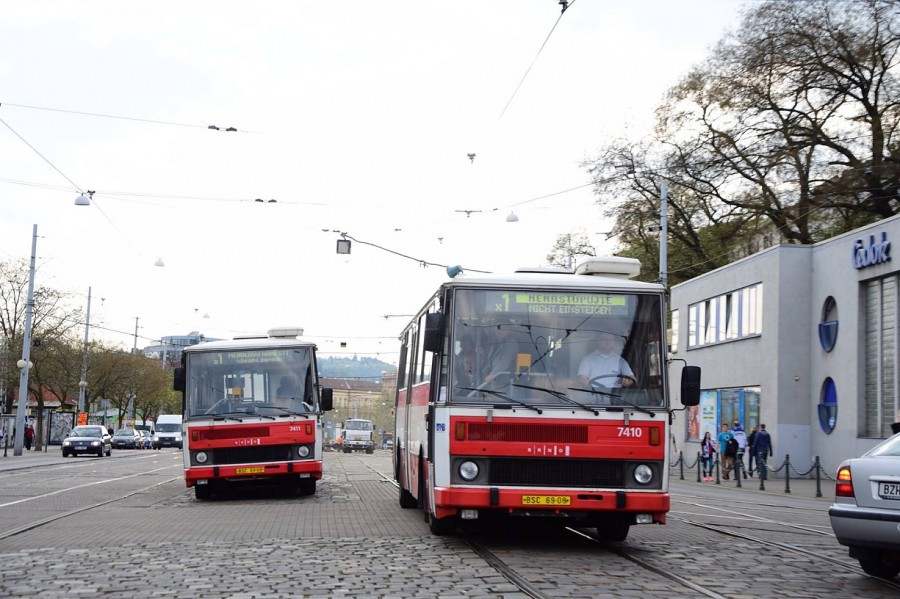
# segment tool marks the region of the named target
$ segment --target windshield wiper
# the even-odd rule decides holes
[[[309,415],[305,413],[297,412],[290,409],[279,406],[266,406],[272,409],[280,410],[285,413],[278,416],[287,416],[291,415],[302,416],[306,419],[309,419]],[[270,418],[274,419],[274,417],[268,416]]]
[[[513,398],[499,391],[467,387],[460,387],[457,389],[480,392],[498,397],[508,401],[536,411],[538,413],[542,415],[543,411],[537,407]]]
[[[545,392],[565,401],[571,403],[591,412],[595,415],[599,415],[599,411],[591,407],[576,401],[570,398],[565,394],[558,390],[528,385],[518,384],[513,383],[514,388],[515,387],[541,391]]]
[[[645,413],[655,418],[656,413],[651,411],[650,410],[627,401],[621,397],[618,393],[614,393],[603,391],[597,389],[579,388],[568,388],[569,390],[578,391],[607,396],[616,400],[641,412]]]
[[[214,421],[221,420],[233,420],[238,422],[242,422],[244,421],[240,418],[235,417],[228,414],[244,414],[244,412],[225,412],[227,413],[222,413],[211,415]]]

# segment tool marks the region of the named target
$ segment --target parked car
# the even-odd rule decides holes
[[[895,434],[859,457],[844,461],[837,470],[834,503],[829,511],[832,528],[837,539],[841,544],[849,547],[849,555],[859,561],[861,567],[867,574],[883,578],[892,578],[900,574],[900,486],[900,434]]]
[[[83,425],[74,427],[62,442],[62,455],[64,458],[70,455],[76,456],[82,453],[97,455],[99,457],[110,456],[112,446],[111,437],[105,427],[98,425]]]
[[[135,449],[139,448],[142,441],[142,438],[139,432],[131,428],[123,428],[116,431],[112,438],[112,446],[116,448],[124,448]]]
[[[140,449],[152,449],[152,437],[150,431],[146,430],[137,431],[141,434],[141,438]]]

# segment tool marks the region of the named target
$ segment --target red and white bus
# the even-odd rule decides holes
[[[521,270],[508,275],[461,275],[442,285],[403,331],[396,399],[394,464],[401,508],[423,507],[433,534],[451,534],[460,520],[475,520],[495,515],[557,518],[568,526],[596,527],[602,541],[624,540],[632,524],[665,523],[670,504],[667,463],[671,406],[666,353],[666,294],[662,285],[628,280],[639,273],[640,262],[625,257],[588,260],[573,270],[551,269]],[[685,366],[681,374],[681,403],[688,407],[699,403],[700,368]],[[597,373],[603,363],[617,371],[611,374]]]
[[[322,476],[323,443],[322,412],[332,409],[332,389],[319,387],[315,344],[300,338],[302,328],[271,329],[267,335],[201,343],[184,349],[181,368],[175,369],[174,388],[183,393],[183,453],[186,485],[194,488],[197,499],[208,499],[215,493],[235,484],[271,484],[306,495],[314,494],[317,480]]]

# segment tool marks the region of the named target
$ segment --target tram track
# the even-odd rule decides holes
[[[556,595],[543,592],[482,543],[476,540],[470,535],[460,532],[459,537],[468,547],[508,581],[524,594],[535,599],[552,599]],[[714,599],[726,599],[724,596],[708,588],[691,581],[675,573],[653,564],[617,546],[601,543],[598,539],[575,528],[566,527],[565,530],[592,544],[602,545],[610,552],[648,571],[677,583],[692,591]],[[389,482],[399,489],[399,484],[387,475],[373,467],[369,464],[360,460],[364,465],[382,478],[385,482]]]

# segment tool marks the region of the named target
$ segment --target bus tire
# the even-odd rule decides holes
[[[630,529],[630,524],[623,520],[615,519],[603,523],[596,528],[599,541],[604,542],[621,542],[626,540]]]
[[[453,516],[437,519],[431,512],[429,507],[428,516],[428,522],[431,533],[437,536],[444,536],[452,534],[455,532],[457,524],[457,517]]]
[[[299,487],[299,491],[302,496],[307,496],[314,495],[316,491],[316,479],[311,478],[307,479],[301,479],[298,486]]]
[[[211,487],[209,483],[203,485],[194,485],[196,499],[203,501],[211,499],[212,492]]]

